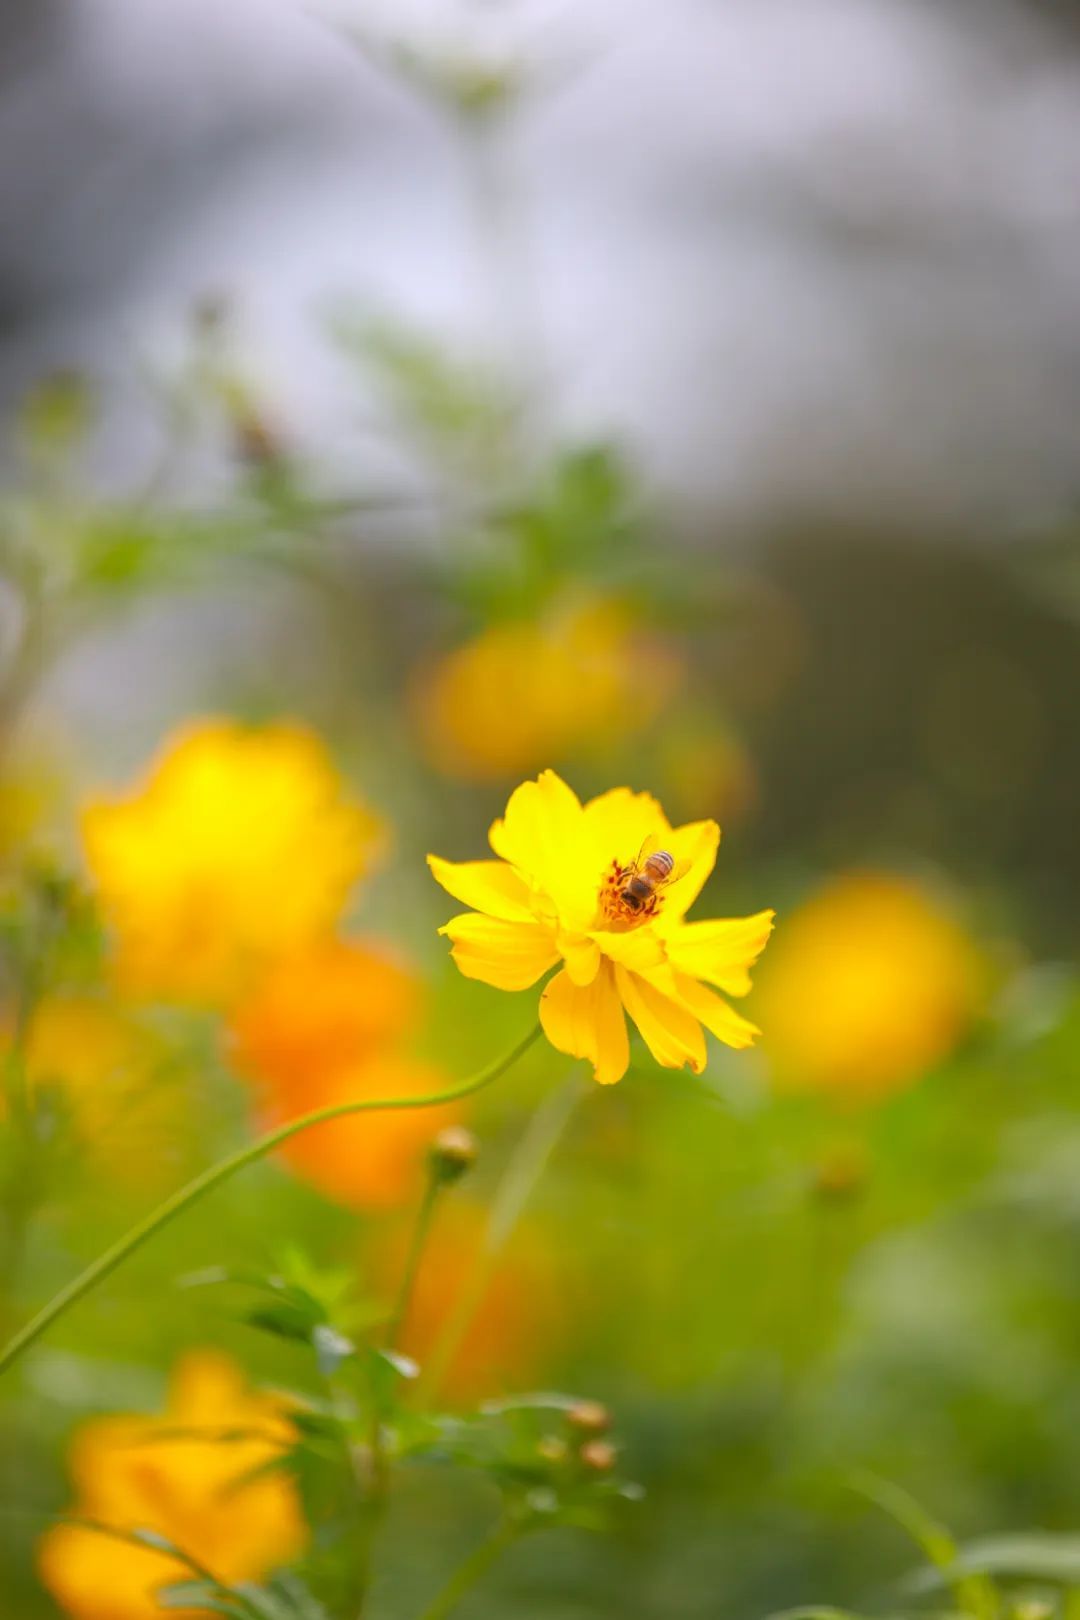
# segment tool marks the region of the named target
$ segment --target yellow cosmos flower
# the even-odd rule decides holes
[[[300,1554],[307,1538],[295,1486],[284,1472],[267,1468],[291,1442],[292,1432],[283,1401],[248,1389],[240,1369],[224,1356],[202,1351],[185,1357],[174,1374],[166,1410],[161,1417],[123,1415],[92,1421],[76,1435],[69,1459],[77,1497],[71,1513],[122,1530],[156,1530],[227,1583],[257,1580]],[[50,1529],[37,1546],[40,1578],[59,1606],[76,1620],[156,1620],[162,1612],[155,1596],[161,1587],[190,1577],[190,1571],[165,1554],[73,1525]]]
[[[82,814],[82,829],[87,858],[105,917],[115,934],[119,983],[131,994],[218,1005],[246,987],[262,967],[333,930],[352,886],[368,865],[380,830],[369,811],[348,799],[322,740],[302,726],[282,723],[250,729],[226,720],[207,720],[185,729],[169,740],[142,783],[126,796],[89,803]]]
[[[826,1092],[848,1100],[872,1100],[896,1092],[915,1082],[953,1049],[976,1014],[986,978],[974,943],[949,913],[918,884],[886,872],[849,872],[832,879],[786,921],[782,939],[771,954],[754,999],[767,1031],[765,1046],[782,1090]]]
[[[527,989],[561,960],[563,966],[542,992],[539,1016],[548,1039],[560,1051],[589,1060],[600,1083],[620,1080],[630,1062],[625,1008],[659,1064],[702,1071],[707,1057],[702,1025],[730,1047],[748,1047],[758,1032],[715,991],[741,996],[750,989],[749,969],[771,932],[773,911],[739,919],[686,922],[684,917],[713,869],[720,836],[716,822],[702,821],[673,829],[654,797],[619,787],[582,805],[572,790],[551,770],[513,792],[503,818],[491,827],[490,843],[499,860],[455,863],[428,856],[434,878],[455,898],[475,908],[444,925],[457,965],[465,975],[504,990]],[[644,844],[655,837],[684,872],[635,912],[622,894]]]
[[[662,710],[682,675],[674,655],[655,638],[643,634],[624,605],[610,599],[558,604],[541,619],[498,623],[444,657],[424,674],[415,691],[414,705],[428,757],[445,774],[468,780],[500,779],[536,768],[547,759],[573,756],[598,743],[612,745],[648,724]]]

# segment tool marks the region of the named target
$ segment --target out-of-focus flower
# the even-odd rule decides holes
[[[328,1104],[367,1097],[416,1096],[446,1088],[448,1077],[436,1066],[410,1056],[405,1043],[421,1011],[422,993],[418,980],[374,945],[331,940],[281,962],[234,1011],[230,1024],[232,1057],[237,1070],[256,1084],[267,1127]],[[439,1129],[460,1117],[460,1108],[442,1107],[351,1115],[305,1132],[285,1144],[281,1153],[299,1173],[330,1197],[353,1207],[391,1207],[410,1197],[422,1180],[426,1150]]]
[[[568,1319],[564,1275],[552,1250],[537,1227],[526,1223],[519,1225],[493,1264],[467,1326],[441,1380],[441,1390],[451,1401],[462,1404],[533,1385],[561,1340],[561,1327]],[[439,1209],[419,1267],[399,1346],[425,1369],[473,1276],[473,1268],[484,1242],[488,1216],[483,1207],[456,1194]],[[395,1290],[405,1258],[404,1234],[397,1232],[373,1258],[374,1273],[389,1295]]]
[[[775,1066],[778,1084],[785,1089],[828,1092],[854,1099],[875,1099],[903,1089],[945,1057],[959,1041],[977,1011],[984,985],[982,963],[973,942],[951,915],[919,885],[895,874],[868,871],[845,873],[832,880],[785,921],[784,933],[769,958],[755,994],[755,1007],[766,1029],[766,1049]]]
[[[709,712],[681,710],[664,728],[654,752],[657,767],[676,806],[710,803],[727,824],[741,822],[757,801],[759,784],[755,766],[746,746],[734,728],[722,716]]]
[[[169,740],[140,785],[122,798],[93,801],[83,809],[82,827],[87,857],[105,918],[115,933],[119,982],[131,994],[218,1005],[242,991],[268,963],[330,932],[336,924],[352,886],[368,865],[379,837],[379,824],[367,809],[348,799],[321,739],[301,726],[283,723],[250,729],[226,720],[210,720],[188,727]]]
[[[70,1144],[99,1171],[118,1184],[136,1187],[152,1185],[169,1167],[178,1145],[178,1126],[182,1121],[183,1097],[176,1086],[162,1082],[169,1059],[160,1041],[123,1011],[90,996],[68,995],[47,998],[35,1008],[26,1037],[23,1059],[28,1083],[39,1096],[47,1090],[54,1092]],[[6,1062],[12,1034],[9,1028],[0,1033],[0,1062]]]
[[[70,1513],[121,1530],[153,1530],[164,1536],[226,1583],[256,1580],[301,1553],[307,1538],[294,1485],[284,1472],[266,1469],[292,1442],[292,1429],[282,1400],[250,1390],[236,1365],[216,1353],[190,1353],[175,1370],[165,1412],[159,1417],[123,1415],[93,1421],[75,1435],[69,1460],[76,1498]],[[190,1571],[166,1554],[73,1525],[51,1528],[39,1542],[38,1559],[42,1581],[61,1608],[78,1620],[157,1620],[161,1612],[155,1597],[161,1587],[190,1577]]]
[[[774,914],[768,910],[747,918],[686,923],[684,917],[713,869],[720,835],[716,822],[705,821],[672,828],[655,798],[620,787],[582,805],[571,789],[551,770],[514,791],[503,819],[492,826],[489,840],[500,860],[451,863],[429,855],[433,875],[448,893],[476,910],[453,918],[441,931],[453,941],[453,956],[463,974],[504,990],[525,989],[561,960],[564,965],[540,995],[540,1018],[549,1041],[560,1051],[592,1061],[596,1080],[607,1084],[622,1078],[630,1060],[624,1008],[660,1065],[703,1070],[707,1057],[702,1026],[736,1049],[751,1044],[757,1031],[710,987],[740,996],[750,989],[749,968],[767,941]],[[637,904],[626,888],[643,861],[642,850],[655,841],[674,863],[671,879]]]
[[[680,681],[681,671],[676,656],[655,637],[641,631],[627,608],[616,601],[600,600],[561,607],[539,620],[495,624],[424,672],[415,692],[415,708],[425,748],[434,765],[446,774],[469,780],[499,779],[536,768],[546,760],[570,757],[616,744],[649,724],[663,709]]]

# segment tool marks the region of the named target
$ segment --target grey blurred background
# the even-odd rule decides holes
[[[1000,535],[1069,507],[1077,494],[1080,381],[1080,63],[1072,10],[1038,5],[900,0],[589,0],[589,4],[364,4],[359,0],[170,0],[7,0],[0,26],[0,390],[9,404],[44,366],[84,365],[107,380],[111,428],[102,456],[122,460],[139,454],[139,371],[178,346],[193,299],[210,291],[235,300],[251,352],[292,433],[330,458],[356,458],[356,392],[347,401],[317,317],[328,298],[348,294],[466,342],[491,343],[501,277],[473,233],[468,173],[447,123],[352,37],[403,40],[436,57],[526,61],[535,82],[507,131],[502,156],[515,215],[506,245],[528,286],[523,335],[549,383],[557,423],[625,437],[661,484],[740,523],[796,514],[897,526],[913,521]]]

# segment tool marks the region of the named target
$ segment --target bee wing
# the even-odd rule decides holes
[[[691,858],[683,858],[676,861],[671,873],[665,881],[665,887],[677,882],[688,873],[692,864]]]
[[[635,863],[635,869],[640,871],[651,854],[666,849],[664,834],[652,833],[645,839],[638,853]],[[663,881],[666,887],[676,882],[686,874],[692,863],[688,857],[676,861],[669,876]]]

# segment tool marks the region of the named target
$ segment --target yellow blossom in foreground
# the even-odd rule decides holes
[[[624,1008],[659,1064],[701,1071],[707,1061],[703,1027],[736,1049],[750,1045],[758,1032],[710,986],[738,996],[750,990],[749,970],[773,927],[771,910],[743,919],[685,922],[684,917],[713,869],[720,837],[716,822],[703,821],[672,829],[655,798],[619,787],[582,805],[572,790],[551,770],[514,790],[503,818],[491,827],[490,843],[499,860],[453,863],[429,855],[434,878],[455,898],[476,909],[445,924],[458,967],[467,976],[504,990],[527,989],[560,961],[563,966],[540,995],[540,1018],[548,1039],[558,1050],[592,1061],[596,1080],[607,1084],[622,1078],[630,1058]],[[683,872],[635,914],[621,896],[644,843],[655,836]]]
[[[444,1071],[411,1055],[406,1043],[419,1015],[422,998],[419,980],[373,943],[332,940],[281,961],[234,1010],[230,1021],[230,1050],[235,1067],[258,1090],[266,1129],[313,1109],[354,1099],[426,1094],[447,1088],[451,1079]],[[422,1185],[426,1151],[436,1131],[462,1117],[459,1107],[407,1109],[348,1116],[295,1136],[279,1151],[297,1172],[331,1198],[355,1208],[389,1208],[413,1197]]]
[[[82,828],[87,858],[105,917],[115,933],[119,982],[131,994],[218,1005],[243,989],[266,964],[334,929],[351,887],[369,864],[380,828],[369,811],[348,799],[322,740],[305,728],[286,722],[252,729],[226,720],[208,720],[186,728],[169,740],[136,790],[119,798],[92,802],[83,809]]]
[[[175,1174],[179,1131],[185,1103],[180,1088],[165,1081],[169,1065],[161,1042],[126,1013],[87,994],[47,997],[35,1008],[26,1035],[23,1059],[27,1079],[33,1091],[54,1091],[57,1109],[64,1117],[63,1141],[77,1152],[79,1159],[118,1183],[134,1187],[153,1185],[164,1175]],[[11,1040],[10,1027],[0,1037],[0,1063],[6,1062]]]
[[[680,680],[680,669],[673,655],[656,638],[643,635],[625,606],[609,599],[557,607],[540,620],[500,622],[445,656],[424,674],[415,691],[415,709],[428,756],[444,774],[472,780],[498,779],[528,770],[553,757],[572,757],[590,746],[612,744],[646,726],[661,710]]]
[[[250,1390],[239,1368],[222,1355],[204,1351],[188,1355],[175,1370],[165,1413],[158,1417],[123,1415],[92,1421],[76,1434],[69,1457],[76,1498],[70,1513],[122,1530],[148,1529],[159,1532],[225,1582],[255,1581],[299,1555],[307,1537],[294,1484],[284,1472],[263,1470],[291,1444],[292,1432],[282,1400]],[[190,1577],[190,1571],[165,1554],[69,1524],[48,1530],[37,1547],[41,1580],[62,1609],[77,1620],[157,1620],[161,1613],[155,1595],[162,1586]],[[188,1617],[204,1611],[169,1611]]]
[[[905,1088],[951,1052],[977,1011],[984,977],[975,945],[951,916],[917,884],[887,872],[849,872],[832,880],[786,920],[782,938],[770,954],[754,999],[767,1033],[765,1045],[783,1089],[827,1092],[852,1099],[875,1099]]]

